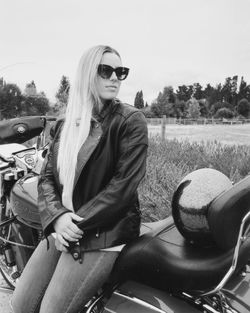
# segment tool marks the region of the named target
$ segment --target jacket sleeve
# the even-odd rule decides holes
[[[148,142],[147,126],[145,117],[140,111],[133,112],[123,123],[122,130],[119,139],[119,156],[115,168],[115,173],[113,177],[103,190],[88,202],[79,208],[80,209],[76,213],[85,219],[78,224],[83,230],[106,226],[116,220],[126,212],[134,202],[137,188],[145,174],[146,168],[146,161]]]
[[[38,207],[40,215],[42,225],[44,232],[46,238],[50,233],[54,232],[53,221],[61,215],[65,213],[70,211],[64,207],[61,202],[61,197],[59,194],[54,177],[53,172],[53,166],[52,149],[53,141],[56,131],[58,127],[58,122],[50,129],[50,143],[48,151],[44,160],[42,168],[39,176],[38,183]]]

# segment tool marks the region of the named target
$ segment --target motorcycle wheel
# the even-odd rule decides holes
[[[10,245],[11,253],[13,254],[15,262],[15,265],[11,266],[7,266],[5,258],[4,253],[0,254],[0,271],[2,275],[2,276],[9,287],[14,290],[16,286],[17,281],[21,274],[33,251],[29,249],[21,247],[17,245]],[[20,235],[21,232],[23,234],[24,230],[22,226],[18,223],[13,222],[11,226],[11,233],[9,239],[17,243],[23,244],[22,238]],[[30,244],[31,246],[31,243],[27,243],[28,245]]]
[[[5,253],[5,245],[4,241],[1,241],[0,260],[0,273],[10,289],[14,290],[15,286],[15,281],[13,280],[11,275],[12,275],[14,269],[13,266],[7,266],[6,262]],[[0,230],[0,234],[3,238],[7,238],[8,236],[4,235],[6,234],[6,227],[3,231],[3,229]],[[12,249],[10,245],[8,248],[11,249]]]
[[[12,280],[10,276],[0,267],[0,272],[4,280],[7,284],[10,289],[13,290],[15,289],[15,285],[14,281],[12,284]]]

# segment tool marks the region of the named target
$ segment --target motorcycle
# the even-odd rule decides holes
[[[210,242],[195,243],[185,237],[177,224],[178,216],[170,217],[160,221],[142,224],[140,237],[122,250],[114,266],[112,274],[108,282],[87,304],[80,312],[95,313],[129,313],[178,312],[193,313],[197,312],[216,313],[243,313],[250,312],[250,270],[249,266],[250,246],[250,177],[246,178],[222,192],[206,206],[206,217],[208,221],[210,234],[214,239]],[[55,118],[34,116],[18,118],[0,122],[0,272],[8,285],[5,289],[12,292],[29,258],[43,236],[37,205],[37,182],[42,163],[47,151],[46,130],[49,123],[53,122]],[[36,145],[30,146],[23,144],[34,137],[38,137]],[[201,229],[195,229],[196,238],[204,237]],[[183,188],[179,194],[175,193],[174,198],[182,196]]]

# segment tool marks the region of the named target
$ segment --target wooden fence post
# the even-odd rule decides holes
[[[164,140],[165,139],[165,135],[166,123],[166,115],[163,115],[162,119],[161,120],[161,139]]]

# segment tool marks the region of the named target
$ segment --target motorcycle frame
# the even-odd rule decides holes
[[[246,225],[250,218],[250,210],[243,218],[241,222],[238,236],[233,255],[232,263],[230,267],[220,282],[213,289],[203,293],[197,297],[192,295],[185,292],[181,292],[180,298],[189,303],[207,310],[212,313],[228,312],[235,313],[239,312],[232,308],[223,292],[223,288],[235,272],[239,256],[239,251],[242,244],[249,236],[247,236],[249,232],[250,228],[250,224]],[[222,311],[215,309],[208,303],[212,301],[215,304],[219,304]],[[211,296],[211,298],[208,297]]]
[[[250,223],[246,228],[245,226],[248,220],[250,220],[250,210],[243,218],[241,223],[238,237],[237,242],[235,247],[231,266],[225,275],[217,286],[213,289],[209,291],[202,294],[201,295],[201,296],[205,296],[219,293],[234,273],[236,269],[238,260],[240,247],[244,241],[248,238],[247,233],[249,232],[250,228]]]

